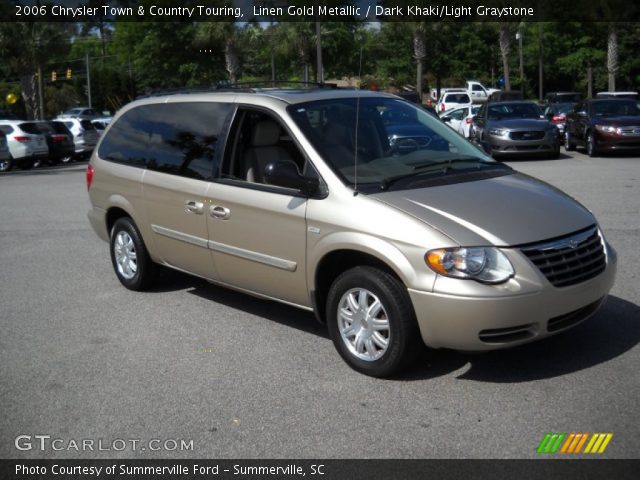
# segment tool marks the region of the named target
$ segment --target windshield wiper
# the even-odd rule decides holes
[[[491,164],[482,161],[476,157],[472,156],[462,156],[458,157],[453,157],[449,159],[442,159],[413,165],[414,172],[399,175],[386,178],[380,181],[380,190],[386,190],[393,184],[401,180],[412,177],[421,175],[438,173],[443,175],[447,173],[451,170],[451,165],[457,163],[464,163],[475,162],[474,168],[477,169],[484,167],[503,169],[510,169],[510,167],[496,162]],[[445,165],[445,168],[440,168],[435,171],[427,171],[431,167],[440,167]]]

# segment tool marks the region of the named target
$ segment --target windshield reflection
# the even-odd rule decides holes
[[[396,182],[414,177],[453,175],[471,169],[507,168],[489,158],[476,147],[441,122],[407,102],[387,97],[332,99],[293,105],[288,108],[291,116],[320,155],[347,184],[370,185],[377,189],[386,189],[392,184],[402,187],[407,182]],[[432,165],[443,168],[428,168]]]

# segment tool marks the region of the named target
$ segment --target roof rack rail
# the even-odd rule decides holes
[[[273,88],[284,85],[299,85],[308,88],[320,88],[335,89],[339,88],[337,84],[333,83],[317,82],[309,82],[293,80],[270,80],[266,79],[264,80],[257,80],[232,83],[219,83],[216,88],[219,90],[223,90],[227,89],[232,90],[251,88],[259,89],[264,88]]]
[[[197,93],[204,93],[230,91],[248,93],[255,93],[258,89],[273,88],[284,85],[301,85],[307,88],[334,89],[340,88],[336,83],[325,83],[281,80],[257,80],[253,81],[230,83],[219,83],[215,85],[207,86],[150,90],[136,97],[138,99],[169,95]]]

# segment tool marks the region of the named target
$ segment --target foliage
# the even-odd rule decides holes
[[[100,109],[113,111],[140,94],[150,90],[212,85],[222,81],[270,79],[273,71],[277,80],[316,79],[316,21],[308,21],[252,23],[214,22],[209,23],[112,21],[104,17],[89,22],[74,24],[37,22],[1,23],[0,30],[0,90],[12,89],[21,94],[19,103],[9,109],[30,116],[36,115],[38,102],[36,72],[42,68],[45,112],[49,116],[75,105],[87,103],[85,57],[90,59],[92,104]],[[497,79],[508,67],[512,88],[523,88],[527,96],[534,98],[538,95],[538,63],[542,45],[543,91],[574,90],[587,93],[587,71],[591,66],[594,93],[608,88],[607,50],[616,47],[617,63],[611,64],[618,90],[637,90],[640,86],[640,24],[603,22],[556,22],[512,24],[459,22],[394,22],[368,23],[352,22],[320,22],[323,66],[326,79],[346,79],[352,84],[373,85],[389,89],[421,84],[423,89],[462,85],[465,80],[477,79],[489,86],[496,86]],[[522,50],[524,76],[521,84],[516,29],[523,35]],[[616,32],[617,47],[607,43],[611,30]],[[72,80],[64,78],[67,67],[73,70]],[[57,71],[57,82],[51,82],[51,71]],[[215,4],[223,4],[225,0],[210,0]],[[418,61],[422,61],[422,72],[418,72]],[[15,48],[17,37],[21,48]]]

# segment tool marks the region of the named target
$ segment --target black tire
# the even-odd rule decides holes
[[[151,259],[140,234],[132,219],[128,217],[122,217],[115,222],[111,232],[110,245],[110,255],[115,273],[122,285],[131,290],[140,291],[149,288],[153,283],[157,276],[158,266]],[[118,249],[122,252],[132,250],[123,248],[124,243],[128,244],[128,242],[123,242],[128,237],[131,241],[131,247],[135,255],[135,262],[123,262],[124,266],[119,264],[116,258]],[[134,263],[136,269],[131,269]],[[123,253],[120,253],[122,259]]]
[[[19,169],[24,170],[29,170],[33,168],[36,163],[36,160],[30,159],[32,160],[24,160],[18,163],[18,165]]]
[[[587,155],[590,157],[595,157],[598,155],[598,151],[596,139],[594,134],[591,130],[587,135],[586,144]]]
[[[558,144],[557,148],[552,151],[549,156],[550,159],[558,159],[560,156],[560,147]]]
[[[572,142],[571,137],[568,131],[565,131],[564,146],[565,151],[573,151],[576,149],[576,145]]]
[[[382,270],[367,266],[358,266],[344,272],[334,281],[329,291],[327,301],[327,322],[330,335],[338,352],[348,365],[355,370],[366,375],[383,378],[388,377],[398,372],[415,358],[422,345],[420,333],[413,308],[406,287],[394,276]],[[338,315],[338,309],[352,291],[354,295],[361,291],[365,291],[373,296],[364,295],[365,300],[378,300],[382,304],[381,318],[388,323],[388,329],[381,332],[371,327],[365,335],[372,333],[368,339],[361,342],[361,346],[366,346],[361,355],[369,355],[369,343],[377,354],[382,354],[379,358],[364,360],[351,350],[355,347],[348,345],[349,339],[341,334]],[[385,351],[372,339],[376,332],[388,341]],[[354,334],[354,343],[359,336]],[[355,318],[351,323],[360,322]],[[366,303],[370,307],[374,303]]]
[[[13,159],[10,155],[6,160],[0,160],[0,172],[6,172],[10,171],[13,165]]]

